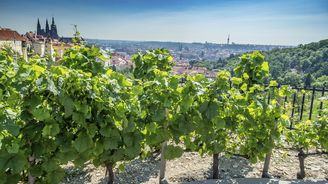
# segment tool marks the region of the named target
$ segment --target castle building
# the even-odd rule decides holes
[[[52,17],[52,22],[50,26],[50,27],[49,29],[49,24],[47,18],[46,20],[46,24],[45,29],[42,29],[41,26],[39,19],[38,18],[37,25],[37,35],[40,35],[45,37],[49,37],[53,39],[58,39],[59,37],[57,32],[57,28],[54,20],[54,17]]]

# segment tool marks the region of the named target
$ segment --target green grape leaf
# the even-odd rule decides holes
[[[134,136],[129,134],[127,134],[123,136],[123,140],[126,146],[129,147],[133,145]]]
[[[65,171],[63,169],[59,168],[58,169],[47,174],[46,177],[47,182],[51,184],[57,184],[61,182],[59,181],[62,181],[65,175]]]
[[[51,117],[50,112],[47,110],[43,108],[33,108],[31,112],[36,120],[41,121],[49,120]]]
[[[48,124],[44,127],[42,131],[42,135],[45,137],[51,136],[53,137],[57,135],[60,131],[59,125],[56,123],[51,123],[53,124]]]
[[[3,152],[1,152],[0,157],[0,170],[2,170],[4,171],[8,169],[11,169],[14,174],[18,174],[19,173],[23,170],[27,163],[27,161],[24,156],[25,155],[19,154],[11,154]]]
[[[80,133],[78,136],[78,137],[73,143],[74,148],[80,153],[84,152],[92,146],[92,141],[90,137],[85,133]]]
[[[65,96],[59,96],[59,100],[62,105],[64,106],[65,112],[65,117],[68,117],[72,115],[74,108],[74,104],[73,100],[69,97]]]
[[[102,136],[106,137],[110,137],[111,135],[111,131],[110,127],[106,126],[107,127],[102,127],[99,131]]]
[[[3,123],[2,125],[3,129],[7,130],[8,132],[14,136],[18,136],[20,132],[20,127],[18,125],[14,124],[15,122],[11,120],[10,121],[6,121],[6,120],[1,123]]]
[[[218,116],[216,116],[216,117],[212,119],[212,121],[216,127],[216,128],[221,129],[225,128],[226,123],[225,120]]]
[[[165,159],[170,160],[172,160],[181,156],[182,156],[183,152],[183,149],[180,147],[171,145],[167,145],[165,149],[164,155]]]
[[[43,171],[40,165],[35,165],[31,167],[30,170],[31,175],[35,177],[41,176]]]
[[[50,172],[51,172],[59,168],[60,167],[57,162],[57,161],[53,159],[49,159],[51,160],[48,160],[42,164],[42,167],[45,171]]]
[[[123,172],[125,169],[125,165],[123,164],[119,164],[119,166],[118,167],[120,172]]]

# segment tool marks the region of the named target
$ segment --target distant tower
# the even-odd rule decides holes
[[[47,18],[46,21],[46,27],[45,30],[46,28],[45,32],[47,36],[48,35],[49,37],[50,33],[49,24]]]
[[[182,51],[183,49],[183,47],[181,43],[179,45],[179,51]]]
[[[49,37],[53,39],[58,39],[59,37],[57,32],[57,28],[55,24],[54,17],[52,17],[52,23],[50,27],[47,18],[46,21],[45,29],[42,29],[40,23],[39,19],[38,17],[37,26],[37,30],[36,34],[39,35],[46,36],[44,37]]]
[[[230,44],[230,35],[229,33],[227,40],[227,44]]]
[[[58,36],[57,29],[55,24],[54,17],[52,17],[52,21],[50,33],[51,38],[58,38]]]
[[[41,27],[39,19],[38,18],[37,25],[37,35],[41,35],[42,34],[41,31]]]

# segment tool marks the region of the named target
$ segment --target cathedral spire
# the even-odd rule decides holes
[[[37,23],[37,27],[40,27],[41,28],[40,22],[38,17]]]
[[[50,33],[49,24],[47,18],[46,20],[46,29],[45,27],[46,31],[45,29],[47,35],[51,34]]]
[[[41,27],[40,22],[38,17],[37,26],[37,35],[40,35],[41,33]]]
[[[52,17],[52,21],[50,33],[51,38],[53,38],[57,39],[58,37],[57,28],[55,24],[54,17]]]

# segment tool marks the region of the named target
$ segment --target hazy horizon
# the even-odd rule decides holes
[[[68,1],[60,0],[55,2],[48,0],[39,1],[1,0],[0,5],[0,26],[16,30],[22,34],[28,31],[36,31],[37,18],[44,29],[46,18],[51,22],[51,17],[54,16],[58,31],[60,36],[72,36],[73,32],[72,24],[76,24],[83,37],[92,39],[113,40],[148,41],[187,42],[185,43],[198,42],[225,43],[230,33],[230,42],[242,44],[281,45],[296,45],[319,41],[328,38],[328,0],[286,0],[264,1],[254,0],[246,1],[236,0],[224,1],[206,0],[202,1],[192,0],[186,0],[176,1],[172,0],[162,1],[157,0],[151,1],[141,0],[137,1],[127,0],[97,0],[93,1],[79,0]]]
[[[163,40],[131,40],[117,39],[113,39],[91,38],[85,38],[83,39],[91,40],[108,41],[115,41],[132,42],[154,42],[177,43],[184,43],[191,44],[195,43],[205,44],[207,42],[207,43],[212,44],[227,44],[225,43],[220,43],[210,42],[205,41],[205,42],[189,41],[181,41]],[[293,47],[298,45],[288,45],[270,44],[264,44],[258,43],[260,44],[248,43],[233,43],[237,45],[239,44],[242,45],[264,45],[281,46],[289,46]],[[303,43],[301,44],[306,44],[314,42],[318,42],[316,41],[312,41],[307,43]],[[322,40],[317,40],[320,41]],[[230,45],[232,44],[231,42]]]

